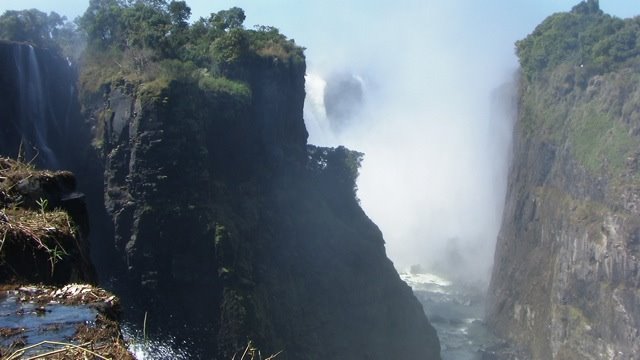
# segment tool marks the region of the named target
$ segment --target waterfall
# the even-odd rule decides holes
[[[44,86],[37,55],[33,46],[14,46],[14,56],[17,73],[17,86],[18,110],[17,119],[18,132],[21,136],[21,149],[26,161],[36,160],[40,163],[51,168],[59,168],[59,163],[56,156],[49,146],[50,125],[48,119],[49,100],[44,95]]]
[[[326,112],[324,100],[324,94],[327,83],[321,76],[314,74],[307,74],[305,77],[305,87],[306,95],[304,109],[304,114],[305,124],[309,134],[309,143],[324,146],[332,146],[336,145],[336,140],[329,123]]]
[[[310,73],[305,76],[305,88],[306,94],[304,110],[305,125],[309,133],[309,143],[321,146],[327,146],[350,145],[350,140],[357,135],[357,127],[363,119],[361,112],[364,105],[364,97],[366,90],[365,82],[362,77],[346,72],[338,72],[326,78],[316,73]]]

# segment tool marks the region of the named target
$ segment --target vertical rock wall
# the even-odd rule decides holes
[[[577,81],[582,68],[565,64],[557,67],[546,76],[521,82],[518,120],[514,134],[514,149],[503,221],[497,244],[493,274],[489,294],[488,321],[496,332],[528,350],[533,359],[634,359],[640,357],[640,252],[639,182],[638,161],[640,145],[640,118],[637,110],[640,106],[640,78],[637,65],[632,63],[613,72],[593,76],[583,86]]]
[[[111,83],[101,103],[93,106],[105,167],[105,200],[115,228],[115,244],[127,267],[123,282],[124,300],[135,299],[137,308],[149,311],[149,319],[175,335],[194,340],[203,357],[229,358],[251,338],[265,354],[283,350],[282,358],[380,359],[395,358],[439,359],[439,342],[421,307],[408,286],[402,282],[385,254],[382,235],[361,209],[347,181],[345,190],[331,185],[345,183],[341,177],[312,168],[306,146],[307,133],[302,119],[305,65],[260,58],[250,65],[246,78],[251,91],[250,99],[226,93],[206,91],[186,81],[172,81],[157,89],[145,84]]]

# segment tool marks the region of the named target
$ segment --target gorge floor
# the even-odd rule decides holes
[[[462,281],[453,281],[431,273],[416,273],[404,272],[399,275],[412,288],[414,293],[423,306],[426,314],[438,333],[441,345],[441,355],[443,360],[480,360],[484,350],[496,345],[500,341],[493,336],[485,326],[483,320],[485,308],[485,286],[474,284],[466,284]]]

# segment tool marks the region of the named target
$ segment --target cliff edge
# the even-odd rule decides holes
[[[640,27],[637,18],[623,20],[603,14],[596,0],[582,1],[570,12],[553,14],[517,45],[522,71],[519,93],[519,112],[514,134],[514,147],[502,227],[498,238],[493,272],[489,293],[488,322],[495,331],[529,353],[532,359],[634,359],[640,357],[640,294],[637,290],[640,282],[640,174],[638,170],[640,151],[640,51],[636,43],[640,38]]]
[[[99,23],[99,15],[114,8],[90,8],[82,19],[91,41],[81,64],[81,96],[84,115],[91,120],[95,146],[104,165],[105,205],[114,225],[114,243],[124,268],[116,284],[124,302],[147,314],[155,329],[194,343],[194,357],[226,359],[243,350],[250,339],[264,354],[281,352],[278,359],[377,359],[400,358],[440,359],[438,338],[409,287],[400,279],[385,253],[383,236],[358,205],[355,183],[362,154],[343,148],[319,148],[307,145],[307,132],[303,120],[305,60],[303,49],[272,27],[243,28],[244,13],[239,7],[218,12],[189,26],[179,18],[186,13],[143,2],[120,6],[123,22]],[[129,15],[141,17],[143,31],[125,21]],[[171,35],[153,25],[165,20]],[[106,32],[117,36],[103,37]]]

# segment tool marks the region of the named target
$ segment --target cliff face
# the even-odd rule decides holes
[[[251,340],[266,354],[284,351],[278,358],[357,359],[408,358],[439,359],[439,342],[421,307],[408,286],[402,282],[386,256],[381,233],[360,208],[355,195],[355,182],[361,154],[343,148],[326,149],[307,146],[303,114],[305,65],[302,50],[270,28],[258,33],[237,29],[217,35],[224,40],[236,36],[257,38],[251,47],[220,45],[222,55],[241,49],[243,56],[222,58],[211,69],[175,60],[128,69],[128,63],[96,50],[84,60],[78,101],[76,69],[54,52],[19,43],[0,42],[0,88],[5,96],[0,98],[3,126],[0,130],[0,153],[16,157],[20,151],[26,160],[51,168],[68,168],[78,175],[78,189],[86,194],[92,226],[92,256],[102,282],[118,291],[132,319],[140,320],[148,312],[148,329],[167,332],[194,345],[195,357],[229,359]],[[9,185],[3,172],[0,177],[13,192],[25,188],[20,201],[36,210],[32,215],[46,222],[48,218],[37,212],[45,199],[50,207],[67,206],[84,237],[89,229],[85,216],[74,217],[74,212],[85,214],[74,179],[68,172]],[[56,273],[51,273],[47,261],[60,255],[54,242],[32,266],[28,258],[6,257],[7,268],[0,268],[0,277],[9,278],[11,268],[37,269],[27,281],[66,282],[73,279],[93,280],[85,241],[78,251],[71,253],[72,263],[56,262]],[[68,235],[61,244],[66,249],[78,238]],[[46,225],[33,241],[48,239]],[[13,251],[15,244],[6,242],[3,251]],[[2,217],[2,230],[14,226]],[[6,213],[10,220],[21,214]]]
[[[635,39],[640,33],[631,20],[620,20],[605,15],[597,9],[597,1],[582,2],[571,12],[550,17],[519,45],[523,74],[520,87],[519,113],[514,135],[514,147],[503,221],[497,244],[493,274],[489,294],[488,322],[495,331],[528,351],[533,359],[635,359],[640,355],[640,294],[637,290],[640,280],[640,216],[640,176],[638,169],[640,142],[640,80],[637,54],[632,52],[620,57],[615,52],[625,48],[620,32],[628,31]],[[561,61],[554,59],[553,49],[542,51],[536,46],[543,37],[551,49],[556,44],[577,44],[574,39],[585,39],[585,33],[595,36],[578,47],[563,47]],[[593,56],[607,43],[609,58]],[[608,31],[598,32],[602,24],[613,24]],[[537,68],[532,67],[532,58],[537,58]],[[563,32],[552,32],[563,27]]]
[[[284,350],[280,358],[382,359],[399,358],[439,359],[439,342],[421,307],[408,286],[402,282],[386,256],[381,233],[360,208],[353,192],[360,154],[342,148],[334,149],[307,148],[303,114],[305,62],[283,61],[268,57],[257,57],[243,75],[250,92],[241,94],[203,88],[184,80],[138,84],[116,81],[105,87],[104,102],[91,105],[105,165],[105,200],[115,228],[115,244],[126,263],[127,271],[123,284],[124,300],[135,299],[157,327],[193,340],[202,357],[229,358],[250,339],[266,354]]]

